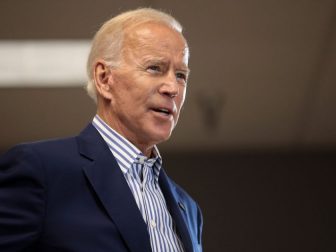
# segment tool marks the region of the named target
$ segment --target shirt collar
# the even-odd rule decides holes
[[[154,146],[151,158],[147,158],[140,150],[124,137],[117,132],[113,129],[107,124],[96,114],[92,122],[93,125],[104,139],[117,161],[121,171],[125,174],[130,171],[133,163],[146,163],[146,165],[153,168],[154,177],[158,182],[158,178],[162,165],[162,159],[159,152],[157,146]]]

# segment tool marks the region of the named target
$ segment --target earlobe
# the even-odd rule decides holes
[[[102,97],[103,98],[107,99],[111,99],[110,86],[112,84],[113,80],[111,74],[111,72],[109,68],[104,61],[100,60],[96,62],[94,69],[94,79],[97,92],[97,95]]]

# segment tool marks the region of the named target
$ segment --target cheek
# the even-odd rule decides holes
[[[186,89],[184,86],[182,89],[181,87],[180,93],[178,97],[178,101],[177,101],[179,109],[181,109],[184,103],[186,95]]]
[[[141,90],[139,90],[139,83],[137,83],[135,78],[134,78],[130,73],[128,77],[123,75],[122,77],[119,76],[115,79],[114,92],[115,99],[118,101],[119,105],[124,107],[124,109],[134,108],[141,98]]]

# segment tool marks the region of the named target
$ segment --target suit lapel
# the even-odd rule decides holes
[[[164,195],[168,208],[173,219],[176,225],[178,234],[179,234],[182,242],[184,246],[185,252],[190,252],[194,251],[189,231],[181,213],[180,204],[181,206],[182,210],[184,206],[182,202],[178,202],[176,198],[173,193],[174,188],[168,180],[168,178],[166,174],[162,168],[160,172],[159,179],[160,187]]]
[[[79,150],[82,155],[91,160],[90,164],[84,167],[84,173],[107,212],[117,227],[130,250],[134,252],[147,252],[151,251],[150,240],[146,225],[137,206],[132,193],[115,159],[108,148],[106,144],[94,127],[91,124],[79,135],[78,140]]]

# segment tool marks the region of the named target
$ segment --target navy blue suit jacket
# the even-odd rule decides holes
[[[104,141],[94,127],[90,124],[80,135],[70,138],[17,145],[0,158],[0,252],[24,251],[45,252],[124,252],[128,251],[137,252],[151,252],[150,240],[147,228],[126,181],[115,159]],[[168,208],[174,220],[186,252],[202,252],[201,243],[202,215],[197,205],[190,196],[179,187],[162,171],[159,178],[159,182],[167,203]]]

